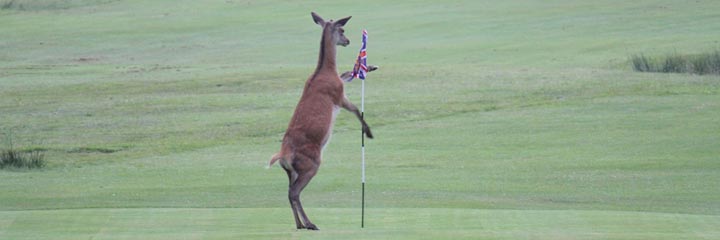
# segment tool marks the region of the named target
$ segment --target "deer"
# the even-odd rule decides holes
[[[322,28],[319,56],[316,68],[310,77],[306,80],[302,94],[296,107],[283,137],[280,151],[272,156],[269,162],[268,168],[277,161],[286,172],[289,180],[288,197],[293,214],[297,229],[320,230],[317,226],[310,221],[303,208],[300,198],[300,194],[317,172],[321,163],[322,154],[331,137],[335,119],[341,108],[355,114],[362,126],[362,130],[367,138],[374,138],[363,116],[355,105],[348,100],[344,93],[344,80],[353,79],[348,72],[338,75],[336,61],[337,46],[346,47],[351,42],[345,37],[343,27],[349,20],[351,16],[334,21],[326,21],[315,12],[311,12],[312,20]],[[378,68],[373,66],[368,68],[374,70]]]

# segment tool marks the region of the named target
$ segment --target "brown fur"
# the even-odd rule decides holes
[[[322,150],[329,140],[334,120],[334,110],[341,107],[356,114],[362,125],[364,133],[371,139],[372,134],[357,108],[345,97],[343,83],[337,73],[336,64],[336,45],[348,46],[349,40],[344,36],[342,27],[351,17],[344,18],[335,22],[331,21],[326,22],[319,16],[313,12],[313,20],[323,28],[319,58],[315,71],[306,81],[303,92],[294,112],[282,141],[281,150],[270,158],[269,167],[278,161],[288,175],[289,183],[288,196],[295,220],[298,229],[318,229],[308,218],[304,211],[299,198],[300,193],[317,172],[321,162]]]

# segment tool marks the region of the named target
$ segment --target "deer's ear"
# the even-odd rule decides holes
[[[348,17],[340,19],[335,22],[336,25],[341,27],[343,26],[350,20],[351,16],[348,16]]]
[[[315,23],[321,26],[324,26],[325,22],[322,17],[320,17],[317,13],[313,12],[311,12],[311,14]]]

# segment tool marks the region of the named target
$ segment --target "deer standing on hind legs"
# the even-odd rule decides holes
[[[344,84],[337,72],[336,63],[336,51],[337,45],[346,46],[351,42],[344,36],[343,26],[349,21],[350,16],[336,21],[326,21],[314,12],[311,14],[315,23],[323,28],[320,46],[319,60],[315,71],[305,83],[304,90],[291,119],[283,139],[280,151],[271,157],[269,167],[278,161],[287,174],[289,179],[288,197],[293,213],[297,229],[318,230],[317,226],[311,222],[304,211],[300,199],[301,192],[317,172],[321,162],[322,152],[331,137],[333,124],[336,116],[340,109],[343,108],[355,114],[361,123],[364,132],[368,138],[373,138],[369,128],[357,107],[348,100],[344,93]]]

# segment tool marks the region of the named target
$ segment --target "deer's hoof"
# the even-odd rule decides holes
[[[306,229],[311,230],[319,230],[319,228],[313,224],[308,224],[306,227]]]
[[[374,138],[372,133],[371,132],[369,127],[365,127],[364,130],[365,133],[368,138],[372,139]]]

